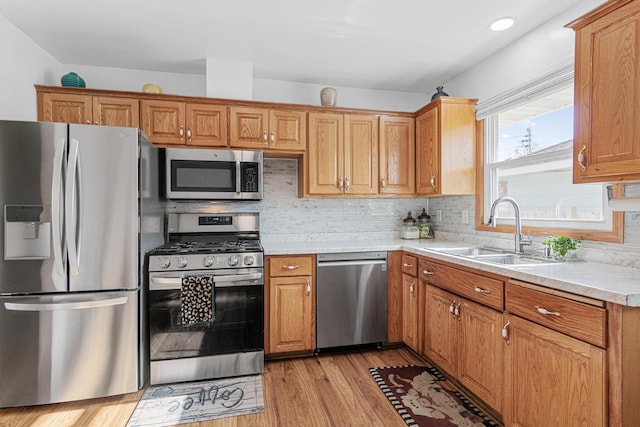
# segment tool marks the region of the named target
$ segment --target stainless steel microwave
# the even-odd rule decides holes
[[[178,148],[168,148],[163,150],[164,158],[164,193],[167,199],[216,200],[261,200],[263,196],[263,153],[259,151],[237,150],[221,150]]]

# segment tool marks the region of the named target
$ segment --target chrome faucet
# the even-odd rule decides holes
[[[494,201],[491,207],[488,224],[496,228],[496,222],[494,218],[496,207],[502,202],[509,202],[513,206],[515,214],[515,252],[520,253],[524,253],[524,246],[528,246],[532,244],[531,236],[525,237],[522,234],[520,208],[516,200],[510,197],[504,196],[505,197],[500,197]]]

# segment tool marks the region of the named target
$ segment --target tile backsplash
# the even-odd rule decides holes
[[[166,210],[178,212],[259,212],[261,220],[261,233],[263,241],[282,242],[348,240],[364,240],[398,238],[402,220],[410,210],[415,217],[426,207],[436,231],[436,239],[459,241],[508,249],[513,249],[513,234],[475,231],[475,196],[454,196],[427,198],[360,199],[352,198],[298,198],[298,160],[266,158],[264,162],[264,199],[258,202],[168,202]],[[625,212],[625,244],[616,244],[584,241],[577,252],[578,258],[588,261],[640,268],[640,212]],[[627,197],[640,197],[640,184],[627,184],[626,192]],[[543,237],[533,236],[533,250],[541,250]],[[463,210],[468,214],[468,224],[462,224]],[[436,222],[437,210],[441,210],[441,222]]]
[[[348,198],[298,198],[298,160],[266,158],[264,162],[264,199],[259,202],[168,202],[168,211],[185,212],[213,211],[260,212],[262,240],[274,242],[301,241],[362,240],[399,238],[400,223],[410,210],[415,218],[424,208],[428,210],[428,198],[396,198],[390,199]]]

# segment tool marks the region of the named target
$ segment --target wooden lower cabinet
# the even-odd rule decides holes
[[[471,301],[431,285],[426,285],[425,303],[424,307],[425,315],[424,354],[495,410],[499,412],[502,406],[503,341],[501,336],[502,322],[502,313]]]
[[[420,353],[420,336],[419,332],[421,323],[419,318],[420,294],[418,279],[407,274],[403,274],[402,284],[403,300],[403,325],[402,330],[403,342],[415,351]]]
[[[606,359],[605,350],[584,342],[515,316],[509,314],[505,319],[508,324],[508,333],[509,343],[506,347],[505,370],[505,405],[503,413],[506,426],[543,426],[547,427],[592,426],[607,426],[606,407],[605,367]]]
[[[265,311],[267,315],[265,321],[266,340],[265,347],[265,353],[309,352],[315,350],[315,282],[313,272],[314,256],[309,255],[301,256],[270,256],[267,260],[267,282]]]

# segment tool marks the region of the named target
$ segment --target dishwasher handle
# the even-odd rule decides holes
[[[320,267],[345,266],[351,266],[374,265],[386,265],[388,261],[384,260],[351,260],[347,261],[318,261],[316,266]]]

